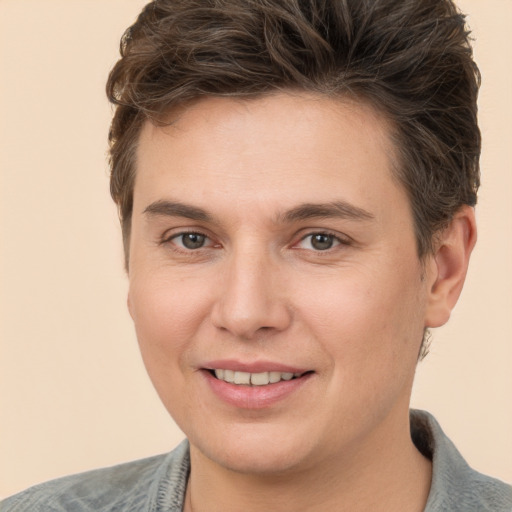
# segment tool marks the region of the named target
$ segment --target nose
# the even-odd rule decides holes
[[[220,278],[221,285],[217,295],[217,299],[212,309],[212,321],[215,327],[228,332],[240,339],[250,340],[258,337],[262,334],[283,331],[289,326],[292,320],[292,312],[285,297],[285,285],[282,272],[277,262],[273,261],[270,254],[257,254],[255,250],[239,251],[226,261],[226,270]]]

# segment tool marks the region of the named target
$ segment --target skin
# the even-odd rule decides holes
[[[408,197],[392,173],[394,151],[389,139],[391,127],[375,110],[361,103],[297,93],[281,93],[256,99],[202,99],[172,117],[173,124],[163,127],[147,123],[142,130],[138,148],[130,254],[128,307],[134,321],[144,362],[161,400],[190,441],[192,469],[186,496],[187,511],[297,510],[423,510],[430,486],[431,464],[415,448],[409,436],[408,406],[423,329],[445,324],[460,292],[476,234],[472,209],[463,207],[447,230],[440,235],[435,254],[419,261]],[[208,384],[204,368],[219,358],[247,362],[271,361],[309,370],[309,379],[285,398],[263,409],[234,407],[217,396]],[[315,215],[302,205],[343,203],[343,214]],[[184,246],[184,231],[205,235],[203,246],[193,250]],[[321,233],[333,247],[320,251],[311,235]]]

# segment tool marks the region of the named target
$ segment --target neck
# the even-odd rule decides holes
[[[267,510],[282,512],[293,510],[312,512],[330,510],[357,512],[370,510],[377,512],[400,510],[414,512],[423,510],[428,497],[431,479],[431,462],[422,456],[411,441],[408,417],[397,431],[397,424],[384,426],[370,436],[364,443],[351,453],[347,449],[341,454],[333,454],[329,460],[323,459],[321,464],[311,464],[307,467],[276,474],[242,474],[220,466],[206,457],[191,444],[191,473],[186,495],[185,512],[249,512]]]

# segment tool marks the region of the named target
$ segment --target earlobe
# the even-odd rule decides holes
[[[448,227],[441,232],[437,240],[435,251],[429,262],[430,266],[427,279],[429,280],[428,299],[425,320],[425,327],[439,327],[447,322],[463,288],[471,253],[476,242],[476,226],[474,209],[469,206],[463,206],[456,214]]]

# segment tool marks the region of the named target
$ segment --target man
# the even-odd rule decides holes
[[[393,2],[389,1],[317,2],[227,0],[222,2],[160,1],[149,4],[123,40],[123,56],[111,73],[107,89],[117,108],[111,131],[112,194],[120,209],[130,287],[128,302],[147,370],[165,406],[189,439],[171,454],[45,484],[4,502],[5,510],[384,510],[511,510],[512,488],[470,469],[430,415],[408,410],[416,362],[423,355],[426,330],[446,323],[460,293],[476,236],[473,207],[476,201],[480,139],[476,120],[477,70],[472,61],[463,19],[449,1]]]

